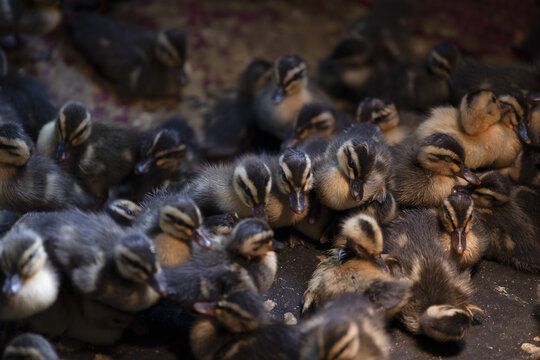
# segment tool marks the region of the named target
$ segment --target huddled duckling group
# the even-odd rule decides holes
[[[47,89],[24,70],[12,68],[0,49],[0,205],[2,212],[0,251],[0,321],[54,339],[64,336],[93,344],[117,343],[138,313],[167,305],[195,317],[188,339],[196,359],[388,359],[391,347],[385,324],[397,318],[408,331],[444,342],[461,340],[482,304],[472,305],[472,269],[484,257],[533,273],[540,273],[540,121],[538,69],[524,65],[510,65],[500,69],[463,57],[454,44],[436,44],[422,60],[413,60],[407,45],[414,11],[407,1],[382,1],[355,25],[320,65],[316,80],[309,79],[307,63],[297,55],[281,56],[272,63],[255,59],[239,78],[237,91],[217,101],[198,134],[189,126],[190,120],[174,116],[148,129],[97,120],[82,102],[70,101],[57,108]],[[178,95],[188,79],[187,34],[177,29],[154,31],[116,21],[95,13],[72,11],[64,15],[70,39],[122,97],[167,97]],[[271,317],[262,298],[275,283],[282,244],[275,239],[275,230],[287,228],[291,237],[308,240],[327,251],[306,285],[300,322],[294,326]],[[61,15],[56,1],[2,2],[11,12],[0,11],[0,34],[43,33],[57,26]],[[57,353],[42,336],[30,333],[14,337],[8,331],[2,359],[36,358],[58,359]]]

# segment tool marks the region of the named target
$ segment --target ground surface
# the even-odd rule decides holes
[[[131,1],[111,1],[110,16],[154,28],[177,26],[185,29],[189,35],[189,55],[192,68],[192,82],[185,90],[183,103],[178,99],[163,101],[134,101],[118,98],[81,55],[72,49],[64,31],[60,29],[42,39],[29,38],[30,46],[38,50],[51,50],[50,59],[32,65],[31,70],[49,86],[59,105],[70,99],[80,99],[89,106],[95,119],[129,122],[145,127],[169,114],[181,113],[197,127],[201,124],[193,117],[194,97],[204,100],[224,88],[233,86],[239,73],[254,58],[272,59],[285,54],[295,53],[304,57],[313,73],[317,60],[328,54],[333,43],[346,32],[352,22],[367,11],[374,1],[265,1],[215,1],[135,0]],[[447,357],[459,359],[525,359],[528,355],[520,348],[524,342],[540,345],[539,321],[534,318],[537,285],[540,278],[487,261],[481,263],[473,279],[477,290],[472,303],[484,309],[486,313],[477,313],[475,323],[463,342],[446,346],[413,337],[396,327],[391,328],[393,343],[392,359],[433,359]],[[534,1],[435,1],[421,0],[420,13],[425,17],[415,26],[415,53],[422,54],[432,44],[441,40],[454,40],[467,55],[480,55],[493,61],[506,61],[512,58],[510,46],[522,36],[533,19]],[[68,341],[55,342],[59,350],[66,359],[182,359],[191,357],[186,347],[185,317],[174,313],[175,324],[143,330],[143,336],[137,335],[146,324],[142,319],[137,330],[127,333],[120,345],[104,348],[92,348]],[[267,297],[276,303],[272,313],[282,319],[287,312],[299,318],[303,290],[323,251],[307,246],[284,250],[279,256],[280,267],[275,285]]]

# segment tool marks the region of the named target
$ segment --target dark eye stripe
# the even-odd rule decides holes
[[[282,85],[285,87],[289,86],[291,83],[303,77],[305,70],[303,70],[294,74],[294,76],[287,82]]]
[[[248,197],[249,197],[253,204],[255,204],[257,203],[254,198],[249,187],[246,185],[242,179],[239,179],[239,183],[242,188],[246,193]]]
[[[136,268],[140,270],[149,277],[150,274],[146,267],[145,267],[138,262],[131,259],[125,256],[123,256],[123,260],[127,263],[132,267]]]
[[[73,135],[72,140],[72,141],[78,138],[89,128],[90,124],[89,121],[87,124],[76,133]]]

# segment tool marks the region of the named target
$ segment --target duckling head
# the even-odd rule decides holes
[[[459,119],[462,127],[465,132],[470,135],[475,135],[484,131],[497,122],[502,118],[503,114],[510,110],[510,108],[506,106],[502,106],[500,102],[492,91],[486,90],[478,90],[467,94],[461,100],[459,108]]]
[[[162,231],[179,240],[184,241],[193,241],[205,248],[212,249],[212,243],[202,232],[200,228],[203,222],[201,213],[199,208],[192,199],[186,196],[178,195],[163,204],[159,211],[159,224]]]
[[[356,122],[365,122],[374,124],[379,126],[383,132],[388,131],[397,126],[399,122],[399,116],[396,108],[393,102],[388,102],[379,98],[368,98],[363,99],[360,103],[357,109],[356,118]]]
[[[313,175],[311,165],[311,161],[308,155],[302,152],[292,149],[287,149],[279,158],[279,175],[276,179],[276,184],[278,188],[283,194],[288,194],[290,209],[297,214],[303,214],[306,210],[306,194],[313,188]]]
[[[116,199],[105,206],[105,212],[110,216],[117,222],[124,225],[129,225],[140,211],[141,207],[133,201],[125,199]]]
[[[460,255],[464,253],[467,245],[466,238],[471,226],[473,215],[473,202],[470,196],[460,192],[456,192],[447,197],[439,209],[439,218],[443,226],[447,233],[451,234],[451,244],[454,251]]]
[[[336,243],[344,243],[346,248],[350,250],[354,253],[372,261],[379,266],[386,272],[388,268],[381,255],[383,250],[383,236],[382,231],[375,218],[363,213],[359,213],[349,217],[342,222],[336,241]]]
[[[375,155],[374,146],[371,140],[362,139],[362,140],[353,139],[345,142],[338,150],[337,154],[338,166],[343,175],[349,179],[349,188],[351,198],[357,202],[361,201],[363,197],[365,182],[369,174],[374,167],[375,161]]]
[[[501,123],[513,130],[524,143],[530,144],[531,140],[529,137],[525,121],[528,115],[528,106],[524,97],[519,94],[504,94],[499,96],[499,102],[506,108],[510,110],[504,113],[501,119]]]
[[[91,115],[85,105],[80,102],[72,101],[67,103],[60,109],[58,118],[56,120],[56,129],[59,141],[55,157],[57,160],[64,161],[70,157],[72,147],[81,145],[88,139],[92,131]]]
[[[427,57],[427,65],[430,72],[441,77],[445,79],[450,79],[452,73],[458,63],[460,59],[460,53],[456,46],[450,43],[441,43],[434,46],[430,51]]]
[[[158,293],[162,295],[166,295],[166,285],[161,272],[161,268],[158,261],[155,248],[153,243],[146,235],[134,233],[123,238],[120,244],[117,245],[114,251],[114,256],[117,269],[120,275],[127,280],[137,283],[145,283]]]
[[[473,184],[479,184],[480,180],[465,164],[465,153],[463,148],[452,136],[442,133],[436,133],[427,137],[421,142],[417,157],[418,163],[424,168],[432,171],[438,174],[448,176],[458,176]]]
[[[17,229],[10,232],[2,241],[2,249],[0,261],[0,266],[5,278],[2,287],[2,292],[5,297],[9,298],[15,295],[19,292],[26,281],[31,278],[41,270],[46,263],[47,257],[41,237],[36,233],[29,229]]]
[[[350,64],[363,65],[371,58],[371,50],[368,42],[364,38],[357,36],[349,36],[343,38],[337,43],[328,59],[332,61],[337,61],[341,63]]]
[[[295,119],[294,132],[291,138],[285,141],[281,148],[289,148],[295,146],[298,142],[307,138],[316,136],[327,137],[334,133],[336,125],[336,119],[330,107],[321,103],[310,103],[303,106],[299,111]]]
[[[267,220],[266,205],[268,197],[272,184],[271,173],[268,167],[259,159],[255,157],[248,157],[239,163],[234,170],[233,179],[233,187],[236,194],[245,205],[252,209],[253,216],[262,219]]]
[[[298,92],[307,85],[308,78],[307,77],[307,65],[301,58],[295,55],[291,55],[287,56],[284,56],[277,59],[274,64],[274,71],[275,89],[272,98],[273,105],[277,105],[284,101],[287,96]]]
[[[1,125],[0,126],[0,163],[6,164],[6,165],[21,166],[25,165],[33,152],[34,145],[28,136],[24,132],[20,124],[14,123],[6,123]]]
[[[157,59],[166,67],[174,69],[176,78],[179,84],[186,85],[189,81],[189,77],[185,70],[185,65],[187,53],[187,40],[184,32],[178,29],[167,29],[159,32],[157,38],[155,49],[154,49]]]
[[[18,360],[22,359],[31,360],[57,360],[59,359],[58,355],[52,345],[43,337],[39,335],[31,333],[25,333],[14,338],[8,343],[3,353],[2,358],[4,360]]]
[[[260,327],[266,318],[266,313],[260,297],[251,291],[247,290],[238,290],[230,293],[223,299],[217,302],[196,302],[193,307],[195,311],[201,314],[213,317],[229,332],[238,333],[253,331]]]
[[[152,135],[144,139],[141,145],[139,156],[139,161],[136,163],[134,171],[137,175],[145,174],[154,169],[169,171],[177,170],[187,150],[187,146],[184,141],[175,129],[162,129],[153,131]]]
[[[281,244],[274,240],[274,233],[270,226],[265,221],[254,218],[247,218],[237,223],[228,237],[226,247],[228,252],[235,255],[249,260],[255,258],[255,259],[263,257],[269,252],[282,247]]]
[[[458,186],[457,188],[458,192],[464,192],[469,193],[476,207],[481,208],[491,208],[503,205],[509,201],[511,193],[511,184],[507,177],[497,171],[490,171],[480,175],[481,184],[470,184],[466,186]]]

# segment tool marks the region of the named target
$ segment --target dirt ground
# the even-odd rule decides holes
[[[29,38],[30,48],[51,51],[48,60],[24,65],[50,87],[59,105],[74,98],[87,104],[96,119],[129,122],[145,127],[168,115],[181,113],[196,127],[201,125],[196,115],[199,100],[204,101],[223,89],[234,86],[237,76],[250,61],[256,58],[272,59],[285,54],[298,54],[307,61],[310,71],[314,72],[317,60],[327,55],[331,45],[344,34],[355,19],[366,13],[374,1],[300,1],[250,1],[246,0],[216,1],[135,0],[131,1],[111,1],[110,16],[155,28],[177,26],[187,31],[189,40],[189,59],[192,69],[190,85],[185,89],[183,99],[160,101],[134,101],[118,98],[81,55],[72,48],[62,28],[42,38]],[[426,339],[411,336],[394,324],[389,327],[393,341],[392,358],[401,359],[526,359],[529,355],[520,348],[525,342],[540,346],[540,329],[537,290],[540,277],[516,271],[492,262],[482,261],[473,277],[476,290],[472,303],[483,309],[485,313],[476,313],[474,324],[464,341],[450,345],[442,345]],[[533,19],[535,1],[432,1],[419,1],[422,19],[416,26],[414,34],[414,52],[420,56],[433,44],[442,40],[454,40],[465,54],[482,56],[492,61],[514,61],[510,46],[521,38]],[[89,347],[68,340],[55,343],[62,356],[68,359],[189,359],[190,355],[187,347],[187,328],[191,319],[181,312],[162,306],[168,312],[167,320],[156,324],[153,313],[143,314],[118,345],[110,347]],[[279,270],[275,284],[266,297],[276,304],[272,311],[277,318],[299,318],[302,294],[322,252],[309,244],[303,247],[287,248],[279,256]]]

